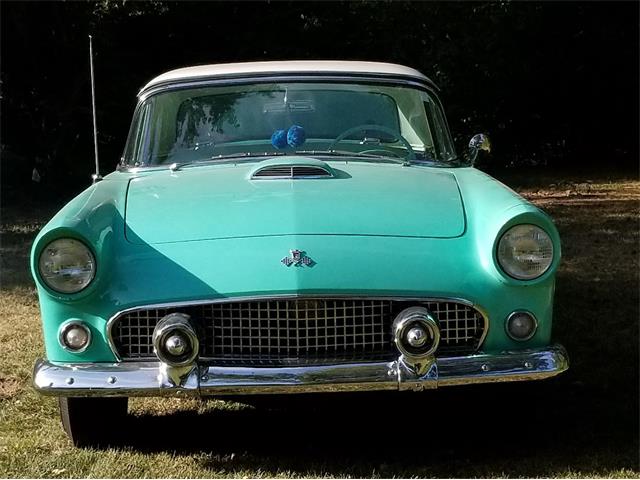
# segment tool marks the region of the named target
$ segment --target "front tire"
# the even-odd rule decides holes
[[[115,397],[111,398],[99,397],[58,397],[62,427],[76,447],[104,447],[116,444],[126,427],[128,397]]]

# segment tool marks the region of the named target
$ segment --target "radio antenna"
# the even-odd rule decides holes
[[[92,35],[89,35],[89,45],[90,67],[91,86],[92,104],[93,129],[94,145],[95,168],[95,172],[92,176],[93,184],[103,179],[100,174],[99,165],[98,149],[97,126],[96,115],[95,92],[94,70],[92,40]]]

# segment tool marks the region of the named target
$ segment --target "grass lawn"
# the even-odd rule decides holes
[[[130,403],[131,436],[122,448],[101,451],[73,449],[59,425],[56,399],[37,395],[29,385],[33,361],[43,353],[37,298],[28,269],[28,252],[35,234],[58,208],[33,205],[2,208],[0,257],[0,477],[423,477],[640,477],[638,433],[639,425],[639,262],[640,181],[621,178],[540,175],[529,176],[520,172],[518,176],[502,175],[504,181],[551,214],[559,228],[563,244],[563,259],[558,275],[554,325],[554,336],[567,347],[572,361],[569,373],[541,382],[451,388],[417,394],[324,395],[312,402],[306,397],[283,400],[278,407],[264,405],[252,406],[215,400],[133,399]]]

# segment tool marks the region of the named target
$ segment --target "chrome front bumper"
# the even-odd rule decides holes
[[[547,348],[504,352],[497,355],[477,355],[434,359],[421,367],[418,373],[401,359],[388,362],[296,366],[292,367],[226,367],[200,364],[180,369],[171,368],[159,362],[141,362],[64,364],[38,360],[34,369],[33,384],[41,394],[61,396],[146,396],[179,395],[218,395],[393,390],[420,390],[452,385],[543,379],[554,376],[566,370],[569,364],[566,350],[558,344]]]

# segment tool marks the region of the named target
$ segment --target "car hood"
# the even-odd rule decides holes
[[[334,174],[329,178],[268,179],[252,179],[252,173],[262,165],[272,165],[274,161],[252,164],[199,166],[175,171],[165,170],[145,173],[130,181],[126,202],[126,237],[129,242],[150,244],[247,237],[289,235],[349,235],[446,238],[461,236],[465,230],[465,216],[457,182],[453,174],[440,169],[396,164],[355,162],[331,162],[331,166],[317,160],[299,158],[287,160],[283,164],[323,166]]]

